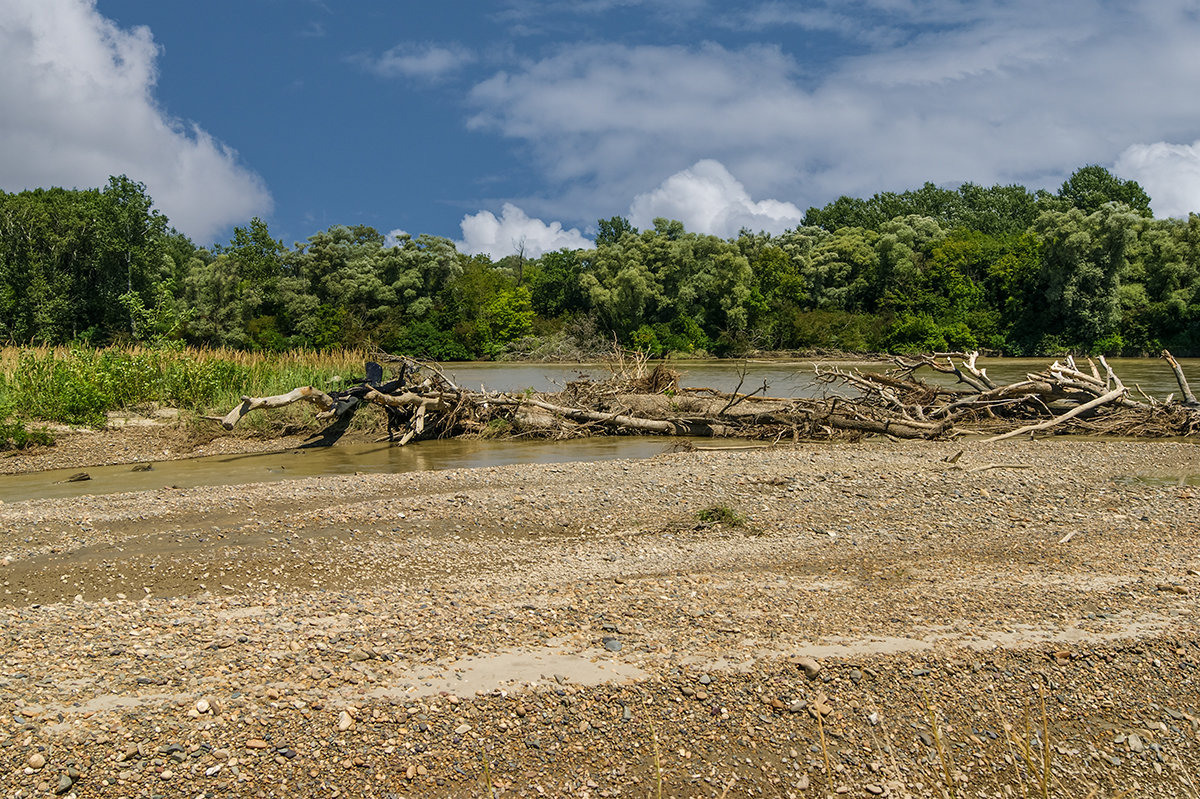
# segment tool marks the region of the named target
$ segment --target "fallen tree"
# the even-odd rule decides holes
[[[1069,357],[1012,384],[998,385],[978,363],[978,353],[949,353],[895,358],[889,370],[879,372],[815,366],[816,378],[826,389],[817,397],[770,397],[767,386],[743,393],[745,373],[734,392],[679,386],[679,374],[661,364],[652,368],[644,356],[619,351],[610,364],[613,376],[600,382],[582,378],[553,393],[509,393],[466,390],[454,384],[437,366],[405,357],[380,356],[392,365],[396,375],[385,383],[381,364],[368,363],[366,376],[344,390],[325,392],[306,385],[276,396],[248,397],[223,417],[214,417],[229,431],[248,413],[308,401],[318,407],[317,419],[331,422],[330,429],[342,431],[361,405],[381,407],[387,416],[387,439],[402,445],[423,438],[493,435],[563,438],[610,434],[729,437],[792,441],[870,435],[898,438],[938,439],[971,434],[990,436],[989,442],[1020,435],[1072,433],[1129,436],[1192,436],[1200,432],[1200,408],[1177,361],[1166,351],[1162,356],[1174,370],[1182,398],[1157,399],[1126,387],[1104,358],[1087,362],[1086,370]],[[956,378],[952,386],[927,381],[917,375],[922,369]]]

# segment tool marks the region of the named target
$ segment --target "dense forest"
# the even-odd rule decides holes
[[[446,238],[424,235],[391,241],[371,227],[336,225],[288,248],[258,218],[236,229],[229,243],[204,249],[173,229],[140,184],[122,175],[95,190],[40,189],[0,195],[0,339],[12,344],[170,342],[265,351],[377,346],[387,351],[442,360],[513,357],[577,357],[616,341],[657,355],[824,349],[897,352],[979,348],[1009,355],[1056,355],[1064,352],[1200,354],[1200,219],[1154,219],[1143,188],[1098,166],[1084,166],[1053,193],[1012,186],[940,188],[931,183],[912,191],[838,200],[808,211],[801,226],[778,235],[744,230],[733,240],[688,232],[680,222],[662,219],[640,232],[621,216],[599,221],[594,249],[492,258],[464,255]]]

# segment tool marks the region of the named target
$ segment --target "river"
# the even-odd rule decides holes
[[[154,463],[152,471],[134,472],[129,464],[87,468],[91,481],[66,482],[78,469],[0,476],[0,500],[5,501],[159,489],[165,485],[187,487],[275,481],[326,475],[362,473],[394,473],[526,463],[545,463],[651,457],[672,450],[672,439],[659,437],[604,437],[566,441],[452,440],[420,442],[403,447],[386,444],[351,445],[236,456],[223,455]],[[815,380],[813,361],[755,361],[676,361],[669,365],[683,374],[681,385],[732,391],[741,380],[744,393],[766,385],[769,396],[816,396],[831,388]],[[601,380],[610,374],[602,364],[469,363],[448,365],[446,375],[465,388],[515,392],[527,390],[554,391],[583,376]],[[1108,361],[1124,382],[1161,399],[1179,390],[1172,371],[1164,361],[1156,359],[1113,359]],[[1014,382],[1047,365],[1047,359],[994,359],[981,363],[996,382]],[[1195,390],[1200,390],[1200,358],[1180,361]],[[882,370],[887,364],[855,362],[822,362],[820,366]],[[925,379],[949,386],[954,378],[922,370]],[[741,441],[707,441],[712,446],[737,446]]]

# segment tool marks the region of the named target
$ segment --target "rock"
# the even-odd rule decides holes
[[[823,693],[818,695],[808,707],[808,711],[813,718],[823,718],[830,715],[833,710],[832,706],[828,704],[828,697]]]
[[[623,644],[619,639],[612,637],[606,637],[602,639],[604,648],[609,651],[614,652],[621,651]]]
[[[41,770],[46,764],[46,758],[40,753],[33,753],[27,760],[29,767],[35,770]]]
[[[196,702],[195,707],[196,711],[201,714],[208,713],[211,709],[210,703],[205,699],[201,699]]]
[[[343,732],[351,728],[354,724],[354,719],[347,711],[343,710],[339,715],[337,725],[337,729]]]
[[[271,744],[260,738],[253,738],[246,741],[245,746],[249,749],[260,750],[269,748]]]
[[[874,784],[868,784],[863,787],[869,793],[875,795],[879,795],[883,794],[884,790],[882,786]]]
[[[58,783],[54,789],[54,793],[59,795],[64,794],[72,788],[74,781],[68,774],[64,773],[59,776]]]
[[[795,658],[795,664],[804,671],[805,675],[810,679],[815,679],[820,673],[822,669],[822,665],[816,660],[806,656]]]

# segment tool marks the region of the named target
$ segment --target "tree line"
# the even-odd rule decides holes
[[[121,175],[94,190],[39,189],[0,195],[0,339],[16,344],[163,342],[264,351],[368,346],[442,360],[586,352],[614,339],[656,355],[824,349],[897,352],[980,348],[1010,355],[1054,355],[1065,352],[1200,354],[1200,217],[1154,220],[1145,190],[1094,165],[1078,169],[1056,193],[1016,185],[936,187],[857,198],[845,197],[807,212],[801,225],[778,235],[746,230],[729,239],[686,231],[680,222],[660,218],[640,232],[621,216],[599,221],[594,248],[495,258],[462,254],[446,237],[401,235],[395,242],[366,225],[334,225],[288,248],[257,218],[238,228],[229,243],[203,249],[170,227],[141,184]]]

